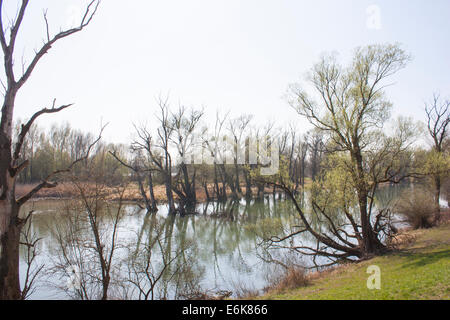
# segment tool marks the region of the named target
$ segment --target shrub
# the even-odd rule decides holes
[[[298,267],[289,267],[286,271],[286,273],[279,279],[278,286],[279,289],[290,289],[307,286],[309,284],[309,280],[306,273],[304,268]]]
[[[414,229],[429,228],[435,226],[434,217],[438,209],[436,207],[433,194],[428,190],[421,188],[414,188],[416,189],[404,191],[397,202],[394,210],[399,214],[404,217],[405,221]]]
[[[264,290],[266,292],[273,291],[277,291],[277,292],[285,290],[293,289],[301,287],[305,287],[310,284],[310,280],[304,267],[292,265],[290,267],[284,268],[277,273],[272,274],[269,284]]]
[[[252,284],[246,283],[240,281],[236,283],[233,283],[234,295],[235,295],[237,299],[246,299],[244,300],[255,298],[259,296],[260,295],[260,291],[255,288]]]
[[[446,179],[443,186],[443,191],[444,197],[447,201],[447,205],[450,209],[450,179]]]

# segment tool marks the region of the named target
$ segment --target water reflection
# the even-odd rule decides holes
[[[130,272],[128,262],[141,255],[152,245],[152,257],[154,272],[158,275],[158,262],[174,259],[174,264],[167,269],[159,284],[155,298],[168,298],[181,297],[186,289],[183,285],[199,286],[204,289],[217,289],[233,291],[237,285],[250,284],[252,288],[261,289],[266,285],[269,266],[259,257],[260,231],[281,236],[291,231],[298,221],[298,217],[292,204],[281,195],[267,195],[260,199],[203,203],[196,206],[197,215],[179,216],[167,215],[167,206],[160,205],[157,214],[150,214],[133,204],[128,204],[125,208],[126,213],[120,223],[118,241],[124,245],[118,253],[120,277],[126,279]],[[38,262],[50,267],[60,253],[52,226],[63,222],[61,213],[65,210],[66,201],[39,201],[29,204],[23,208],[23,213],[33,209],[35,213],[32,229],[40,239],[39,248],[42,253],[38,258]],[[69,298],[63,293],[42,281],[32,298],[36,299]],[[385,187],[377,195],[377,205],[385,206],[398,195],[402,187]],[[139,290],[128,288],[122,296],[131,299],[139,298]],[[177,268],[183,268],[184,277],[172,276]],[[305,234],[301,240],[310,243],[315,242]],[[307,203],[308,195],[304,194],[302,203]],[[159,243],[155,242],[155,236],[159,236]],[[26,260],[22,250],[22,263]],[[63,284],[67,279],[59,279]]]

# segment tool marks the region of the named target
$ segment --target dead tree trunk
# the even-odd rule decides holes
[[[0,299],[15,300],[20,299],[21,295],[19,277],[19,247],[20,239],[21,223],[18,217],[20,207],[16,204],[15,198],[8,197],[10,198],[0,201],[1,218],[2,218],[1,224],[1,245],[2,249],[0,259]],[[14,192],[8,192],[10,195],[14,197]]]
[[[244,171],[244,177],[246,185],[246,189],[245,196],[248,200],[249,199],[252,197],[252,186],[250,174],[245,168]]]
[[[90,2],[78,27],[62,31],[50,38],[46,13],[44,17],[47,27],[47,37],[42,47],[38,50],[28,66],[23,67],[24,72],[20,78],[16,79],[14,72],[14,57],[15,43],[29,0],[22,0],[16,19],[6,27],[10,30],[9,43],[6,39],[6,33],[3,23],[2,15],[3,1],[0,1],[0,42],[3,53],[6,81],[3,104],[1,112],[0,137],[0,241],[1,245],[0,252],[0,299],[17,299],[21,298],[19,275],[19,246],[22,223],[18,216],[21,205],[31,198],[40,189],[55,185],[44,181],[35,188],[31,192],[20,199],[16,201],[15,190],[16,178],[20,172],[28,166],[29,161],[19,162],[19,158],[25,137],[34,121],[42,114],[59,112],[70,105],[57,108],[43,109],[35,113],[28,122],[22,127],[14,150],[12,144],[12,125],[16,94],[23,85],[29,78],[40,60],[57,41],[80,31],[90,23],[97,9],[99,3],[95,0]]]
[[[156,212],[158,210],[156,201],[154,193],[153,178],[152,173],[153,172],[149,171],[148,176],[148,182],[150,199],[152,210]]]
[[[141,159],[139,159],[139,154],[134,160],[133,165],[128,164],[117,155],[115,151],[113,152],[108,152],[122,165],[134,172],[138,185],[141,196],[144,201],[146,208],[148,212],[154,212],[158,211],[154,195],[152,177],[152,173],[150,169],[146,169],[149,171],[148,177],[149,181],[149,189],[150,199],[148,199],[145,189],[144,184],[144,180],[142,176],[142,172],[145,171],[142,167],[140,163]]]

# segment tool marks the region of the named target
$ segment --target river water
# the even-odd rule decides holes
[[[259,291],[267,285],[270,274],[274,272],[272,264],[261,259],[261,235],[282,235],[289,231],[290,226],[295,225],[298,217],[291,202],[278,195],[266,195],[265,198],[223,203],[212,202],[199,204],[196,209],[197,215],[168,217],[166,205],[160,205],[157,214],[148,214],[135,204],[127,204],[120,222],[117,237],[119,246],[114,257],[113,264],[122,265],[130,259],[130,245],[133,245],[132,252],[140,254],[156,229],[160,230],[161,240],[155,248],[154,261],[161,261],[161,252],[172,252],[180,264],[189,265],[192,277],[203,290],[225,290],[236,292],[238,287]],[[37,245],[39,254],[36,259],[36,265],[45,265],[30,299],[70,299],[69,295],[62,289],[69,279],[50,272],[61,260],[62,251],[55,228],[67,224],[63,217],[67,206],[67,201],[59,200],[41,200],[30,203],[23,207],[23,213],[34,210],[31,228],[36,237],[41,238]],[[397,196],[399,188],[389,187],[379,193],[379,201],[388,202]],[[21,249],[21,281],[24,282],[26,266],[26,249]],[[170,286],[160,289],[160,295],[172,299],[175,288]],[[127,269],[120,267],[117,272],[126,279]],[[124,295],[115,290],[116,297],[123,299]],[[288,255],[286,251],[277,252],[278,256]],[[112,220],[104,219],[103,223],[112,225]],[[136,294],[128,294],[126,298],[137,298]],[[88,228],[78,232],[91,232]]]

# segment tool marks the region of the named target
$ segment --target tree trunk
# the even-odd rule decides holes
[[[21,295],[20,289],[19,272],[19,261],[20,225],[18,216],[19,212],[19,206],[16,201],[15,196],[15,178],[10,170],[12,162],[11,148],[12,142],[12,131],[13,109],[16,92],[14,88],[5,94],[5,98],[2,110],[0,136],[0,241],[1,245],[0,250],[0,300],[9,299],[20,299]]]
[[[214,189],[216,197],[216,199],[220,201],[220,190],[218,180],[218,174],[217,165],[218,164],[214,163]]]
[[[152,212],[152,207],[150,202],[146,194],[146,193],[145,189],[143,185],[142,178],[139,172],[136,171],[136,176],[138,183],[139,189],[142,197],[144,201],[146,206],[147,212]]]
[[[103,278],[102,285],[103,289],[102,292],[102,296],[101,300],[108,300],[108,292],[110,280],[110,278],[109,274]]]
[[[227,197],[226,180],[223,173],[221,169],[221,165],[216,165],[215,163],[215,182],[217,189],[217,200],[220,201],[226,201],[227,199]],[[221,181],[222,187],[219,186],[218,175],[220,175],[220,179]]]
[[[265,186],[263,183],[258,183],[257,188],[257,197],[259,198],[263,198],[264,194],[264,190]]]
[[[225,165],[224,164],[220,164],[219,167],[221,170],[223,184],[224,188],[224,192],[226,196],[226,186],[228,185],[230,188],[232,194],[232,198],[234,199],[238,199],[239,198],[235,187],[235,183],[232,178],[226,171]]]
[[[440,218],[440,202],[439,204],[440,197],[441,181],[440,176],[436,175],[434,179],[435,181],[435,204],[436,210],[434,219],[434,223],[437,224],[439,222]]]
[[[168,204],[169,210],[169,214],[175,214],[176,212],[173,195],[172,190],[172,188],[171,177],[166,174],[165,181],[166,193]]]
[[[185,194],[186,196],[186,204],[187,206],[191,206],[195,205],[196,201],[196,194],[194,184],[193,185],[195,178],[195,173],[191,183],[189,176],[188,168],[187,168],[186,164],[182,163],[181,166],[181,170],[183,174]]]
[[[171,158],[168,149],[167,145],[168,141],[167,137],[165,141],[166,144],[164,149],[165,155],[164,173],[166,192],[167,200],[168,202],[169,214],[176,214],[176,210],[174,201],[172,185],[172,167]]]
[[[367,212],[367,198],[362,192],[358,191],[358,198],[360,210],[360,216],[362,232],[363,243],[363,247],[362,249],[363,255],[369,255],[374,253],[375,251],[374,245],[372,239],[372,231],[370,223]]]
[[[246,185],[246,191],[245,196],[248,200],[249,199],[252,197],[252,189],[250,173],[246,170],[244,170],[244,177]]]
[[[237,160],[235,160],[235,187],[238,193],[242,194],[242,191],[240,186],[239,171],[239,165],[237,164]]]
[[[301,170],[300,177],[302,188],[303,189],[304,189],[305,181],[305,159],[306,158],[302,157],[301,162]]]
[[[157,207],[156,201],[154,193],[153,183],[152,172],[149,172],[148,177],[148,181],[150,198],[152,209],[152,211],[156,212],[158,210]]]
[[[16,203],[14,197],[8,197],[8,199],[0,201],[1,236],[0,261],[0,300],[16,300],[21,298],[21,294],[19,276],[19,249],[21,225],[18,217],[19,207]],[[15,192],[7,192],[12,196]]]
[[[203,185],[204,187],[206,198],[207,203],[209,203],[210,199],[211,200],[208,190],[207,182],[205,181]]]
[[[384,246],[379,240],[376,236],[371,225],[369,214],[367,210],[368,205],[368,201],[367,184],[364,175],[362,160],[362,156],[360,151],[358,146],[352,155],[352,158],[355,163],[356,168],[355,177],[355,184],[357,189],[357,193],[360,211],[360,215],[362,234],[362,243],[363,247],[361,249],[363,257],[369,257],[374,254],[378,252],[384,248]]]

